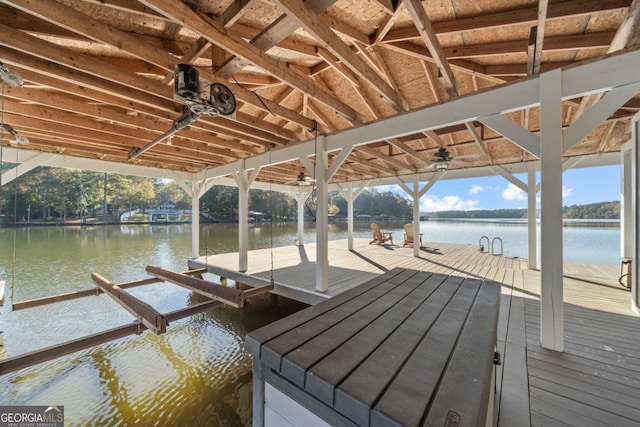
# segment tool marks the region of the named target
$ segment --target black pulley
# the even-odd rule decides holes
[[[174,92],[184,98],[197,98],[199,91],[199,74],[197,69],[187,64],[179,64],[175,66],[174,87]]]
[[[218,83],[213,83],[210,87],[210,99],[209,103],[222,115],[230,115],[234,113],[236,108],[236,101],[233,92],[228,88],[222,84]]]

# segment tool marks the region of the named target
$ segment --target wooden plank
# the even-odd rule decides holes
[[[384,394],[376,404],[371,414],[372,422],[378,422],[390,425],[418,425],[426,411],[427,407],[434,397],[442,374],[445,370],[472,305],[480,286],[480,282],[472,279],[466,279],[452,299],[442,310],[441,314],[386,390]],[[341,387],[337,394],[348,389]]]
[[[494,390],[491,386],[494,369],[494,351],[495,347],[500,297],[500,283],[485,280],[482,284],[468,316],[455,348],[439,385],[437,394],[430,405],[426,423],[430,425],[445,425],[450,418],[452,410],[461,423],[472,425],[487,425],[488,405]]]
[[[269,279],[250,274],[242,273],[216,265],[208,264],[204,264],[194,260],[189,260],[188,263],[190,267],[195,266],[202,266],[201,268],[207,272],[229,279],[231,279],[238,283],[239,283],[253,287],[258,287],[272,284]]]
[[[450,281],[444,286],[445,276],[436,273],[425,284],[425,289],[430,290],[431,286],[438,286],[425,302],[420,301],[420,305],[404,322],[396,331],[394,327],[395,322],[389,321],[380,325],[376,322],[360,332],[349,342],[327,356],[309,369],[306,378],[306,389],[320,400],[329,405],[334,405],[334,389],[340,384],[362,363],[363,359],[367,359],[364,363],[376,364],[383,360],[379,366],[380,370],[377,375],[390,378],[399,368],[437,317],[440,307],[448,301],[455,292],[462,281],[454,282]],[[385,337],[391,332],[387,329],[391,329],[392,335]],[[392,352],[395,357],[389,357]]]
[[[170,282],[186,288],[209,298],[219,301],[237,308],[243,306],[242,292],[233,288],[218,285],[211,282],[168,270],[160,267],[150,265],[144,270],[149,274],[153,276]]]
[[[531,377],[531,392],[532,398],[547,394],[552,394],[556,405],[560,406],[569,413],[575,413],[587,416],[594,422],[601,424],[620,426],[637,426],[637,422],[640,417],[640,411],[632,409],[608,400],[586,393],[549,381]]]
[[[126,292],[96,273],[92,273],[91,277],[93,281],[100,290],[108,295],[124,308],[137,318],[143,324],[150,330],[157,334],[165,333],[168,322],[165,317],[151,306]]]
[[[300,346],[283,358],[281,374],[301,387],[306,388],[305,384],[313,383],[308,377],[305,383],[305,378],[308,369],[322,359],[335,353],[342,352],[345,347],[353,347],[349,344],[355,340],[359,342],[358,349],[362,343],[371,350],[398,327],[446,278],[437,275],[432,281],[427,280],[433,275],[427,272],[423,272],[414,276],[402,286],[387,294],[343,321],[328,329],[324,332]],[[357,338],[368,331],[373,333],[366,341]],[[333,363],[334,371],[344,370],[340,365]],[[318,397],[312,390],[308,389],[314,396]],[[333,389],[328,394],[333,395]]]
[[[255,331],[250,332],[245,339],[245,349],[255,357],[261,358],[261,349],[262,345],[294,328],[307,322],[329,311],[358,297],[368,291],[372,290],[381,285],[386,281],[404,272],[404,270],[397,268],[388,273],[376,277],[368,281],[366,286],[357,287],[330,299],[319,307],[314,306],[294,314]]]
[[[395,301],[415,287],[408,282],[417,273],[414,271],[407,271],[390,278],[377,287],[369,290],[361,295],[314,318],[312,322],[305,323],[263,344],[260,357],[263,363],[277,371],[281,371],[281,360],[283,356],[303,343],[311,339],[350,316],[355,312],[381,299],[387,304],[389,299]]]

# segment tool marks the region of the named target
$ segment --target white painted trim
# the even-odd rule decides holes
[[[536,196],[536,163],[530,162],[529,164],[527,190],[528,198],[527,224],[528,226],[528,269],[534,269],[538,268],[537,249],[537,218],[536,213],[537,209]]]
[[[191,248],[192,246],[191,254],[192,258],[196,258],[200,255],[199,252],[200,232],[199,234],[200,218],[200,195],[202,183],[201,181],[192,181],[193,190],[191,191],[192,217],[191,240]]]
[[[631,227],[632,237],[632,262],[631,266],[632,276],[632,283],[631,290],[632,296],[631,300],[632,310],[638,315],[640,315],[640,222],[640,196],[638,193],[640,190],[640,113],[637,113],[631,122],[632,132],[632,157],[631,164],[632,188],[631,209],[633,213]]]
[[[319,136],[316,145],[317,149],[316,154],[316,198],[317,202],[316,225],[316,291],[323,292],[328,292],[328,189],[327,180],[326,176],[328,168],[328,153],[325,149],[325,144],[326,140],[324,136]]]
[[[348,147],[341,150],[340,152],[333,160],[330,167],[328,168],[327,177],[326,175],[327,181],[331,180],[339,168],[344,162],[354,149],[352,147]]]
[[[40,153],[35,156],[23,162],[1,174],[0,179],[0,183],[5,186],[13,180],[38,167],[43,165],[52,159],[53,155],[46,153]],[[11,163],[15,163],[16,159],[15,156],[13,160],[7,159],[4,161]],[[7,150],[7,148],[3,148],[3,150]]]
[[[528,193],[528,188],[526,184],[519,179],[514,176],[506,169],[499,165],[495,165],[497,166],[492,166],[492,170],[498,175],[501,176],[511,183],[515,185],[523,191]]]
[[[558,351],[564,350],[563,265],[562,191],[562,109],[560,95],[563,81],[560,69],[541,74],[540,111],[541,144],[541,271],[540,320],[540,333],[541,345],[546,348]]]
[[[495,115],[486,116],[478,118],[478,120],[511,141],[524,150],[538,158],[540,158],[540,139],[538,135],[532,133],[510,119],[500,114],[493,114]]]
[[[640,89],[640,83],[635,83],[626,86],[618,87],[613,89],[581,116],[564,131],[563,152],[567,152],[590,133],[594,129],[610,116],[636,94]]]

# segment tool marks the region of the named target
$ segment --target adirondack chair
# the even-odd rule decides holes
[[[414,244],[414,240],[413,225],[409,223],[410,224],[405,224],[404,228],[405,230],[403,247]],[[422,247],[422,237],[423,233],[420,233],[419,236],[420,247]]]
[[[372,223],[371,228],[373,232],[373,240],[369,243],[372,244],[377,243],[375,244],[381,245],[388,241],[393,245],[394,245],[392,238],[392,232],[382,232],[379,227],[378,223]]]

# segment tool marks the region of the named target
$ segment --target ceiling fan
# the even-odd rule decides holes
[[[442,172],[446,171],[450,165],[464,165],[468,163],[461,160],[469,158],[476,158],[480,156],[477,154],[469,154],[457,156],[454,158],[446,148],[440,148],[434,155],[433,163],[428,166],[430,168],[435,167],[437,171]]]
[[[316,180],[310,176],[306,176],[304,172],[300,172],[297,176],[295,181],[290,181],[285,184],[295,184],[301,187],[310,186],[315,184]]]

